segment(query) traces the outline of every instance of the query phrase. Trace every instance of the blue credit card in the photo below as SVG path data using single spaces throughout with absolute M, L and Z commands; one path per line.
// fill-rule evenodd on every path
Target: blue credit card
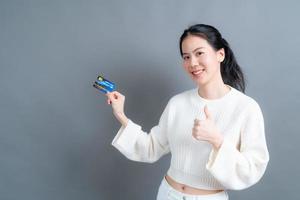
M 115 90 L 115 84 L 112 82 L 106 79 L 102 76 L 98 76 L 97 79 L 93 85 L 95 88 L 102 92 L 106 94 L 107 92 L 111 92 Z

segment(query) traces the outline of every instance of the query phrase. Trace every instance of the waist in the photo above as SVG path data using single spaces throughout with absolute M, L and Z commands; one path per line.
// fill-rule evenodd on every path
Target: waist
M 215 194 L 223 191 L 225 190 L 208 190 L 192 187 L 178 182 L 171 178 L 171 177 L 167 175 L 164 177 L 167 183 L 173 188 L 178 191 L 186 194 L 197 195 L 204 195 Z
M 179 183 L 183 183 L 191 187 L 196 188 L 200 188 L 206 190 L 225 190 L 225 187 L 218 182 L 206 169 L 199 169 L 198 172 L 190 172 L 193 170 L 189 169 L 185 170 L 186 169 L 181 169 L 175 168 L 171 163 L 171 165 L 166 175 L 167 175 L 177 182 Z

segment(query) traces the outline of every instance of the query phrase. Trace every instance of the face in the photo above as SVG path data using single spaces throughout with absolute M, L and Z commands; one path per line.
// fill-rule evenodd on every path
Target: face
M 220 64 L 224 59 L 225 57 L 224 49 L 223 48 L 217 51 L 215 51 L 211 45 L 204 39 L 202 37 L 198 36 L 189 35 L 184 39 L 182 43 L 183 61 L 183 66 L 185 70 L 189 75 L 199 86 L 204 85 L 212 81 L 219 81 L 216 79 L 221 79 Z

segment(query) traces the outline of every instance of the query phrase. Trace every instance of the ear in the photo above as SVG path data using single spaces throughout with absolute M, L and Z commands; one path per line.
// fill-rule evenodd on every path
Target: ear
M 222 48 L 218 50 L 217 53 L 217 59 L 219 62 L 223 62 L 225 58 L 225 52 L 224 48 Z

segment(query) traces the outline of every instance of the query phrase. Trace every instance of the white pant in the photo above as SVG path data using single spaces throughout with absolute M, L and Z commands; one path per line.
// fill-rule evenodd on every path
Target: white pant
M 158 190 L 158 194 L 157 195 L 156 200 L 228 200 L 228 195 L 226 191 L 219 192 L 214 194 L 202 195 L 196 195 L 186 194 L 176 190 L 170 186 L 168 182 L 166 180 L 164 175 L 164 177 L 162 181 Z

